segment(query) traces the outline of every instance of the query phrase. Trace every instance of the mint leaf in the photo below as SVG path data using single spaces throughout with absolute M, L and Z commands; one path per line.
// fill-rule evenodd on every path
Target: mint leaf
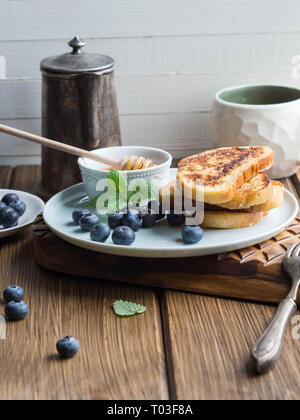
M 92 209 L 96 208 L 97 201 L 100 195 L 99 195 L 95 197 L 94 197 L 88 201 L 83 204 L 84 207 L 88 209 Z
M 127 195 L 127 191 L 128 187 L 126 178 L 121 174 L 117 171 L 113 169 L 112 168 L 109 172 L 108 177 L 109 180 L 115 183 L 115 188 L 117 192 L 121 195 Z
M 113 307 L 115 314 L 119 316 L 132 316 L 138 314 L 140 314 L 145 312 L 147 308 L 144 306 L 131 302 L 120 300 L 118 300 L 114 302 Z
M 108 192 L 101 193 L 84 204 L 85 208 L 92 210 L 97 208 L 98 200 L 103 194 L 108 194 L 105 198 L 104 208 L 107 213 L 112 213 L 126 208 L 128 203 L 139 204 L 147 200 L 155 199 L 159 199 L 159 190 L 157 186 L 147 181 L 140 179 L 136 179 L 130 182 L 130 190 L 129 190 L 126 177 L 112 168 L 108 173 Z
M 128 197 L 128 202 L 131 202 L 135 204 L 139 204 L 152 199 L 159 199 L 159 188 L 155 185 L 148 181 L 141 179 L 135 179 L 130 182 L 129 186 Z

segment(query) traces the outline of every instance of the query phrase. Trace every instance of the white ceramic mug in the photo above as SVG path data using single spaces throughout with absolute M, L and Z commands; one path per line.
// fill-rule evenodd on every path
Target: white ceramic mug
M 274 165 L 268 174 L 273 178 L 279 178 L 292 176 L 300 165 L 300 90 L 291 87 L 264 85 L 249 85 L 232 87 L 219 91 L 215 97 L 212 115 L 212 133 L 213 141 L 216 147 L 235 146 L 263 145 L 271 147 L 274 151 Z

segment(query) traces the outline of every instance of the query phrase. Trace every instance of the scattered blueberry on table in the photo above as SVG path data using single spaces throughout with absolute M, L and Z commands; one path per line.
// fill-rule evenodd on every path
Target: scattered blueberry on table
M 80 349 L 80 344 L 78 340 L 73 337 L 69 336 L 66 337 L 59 340 L 58 341 L 56 345 L 57 350 L 61 357 L 66 358 L 71 358 L 75 356 L 78 352 Z
M 29 308 L 28 306 L 25 302 L 21 301 L 11 301 L 6 305 L 5 309 L 5 313 L 8 320 L 12 321 L 23 320 L 29 313 Z
M 79 220 L 79 224 L 82 230 L 88 232 L 90 232 L 93 228 L 95 226 L 100 223 L 100 221 L 98 217 L 95 215 L 90 213 L 88 214 L 84 214 Z
M 99 223 L 93 227 L 90 233 L 91 240 L 97 242 L 105 242 L 108 238 L 110 235 L 110 228 L 109 226 L 102 223 Z
M 194 244 L 200 241 L 203 237 L 203 230 L 200 226 L 194 225 L 189 225 L 185 226 L 182 232 L 182 238 L 185 243 L 190 244 Z
M 118 226 L 114 231 L 112 235 L 112 241 L 117 245 L 126 245 L 128 246 L 132 244 L 135 240 L 135 233 L 130 227 L 126 226 Z
M 8 321 L 19 321 L 24 319 L 29 313 L 29 306 L 22 300 L 25 294 L 24 289 L 19 286 L 15 285 L 11 285 L 6 288 L 3 292 L 3 296 L 7 303 L 5 307 L 5 314 Z M 70 358 L 75 356 L 78 352 L 80 348 L 80 344 L 78 340 L 70 336 L 68 336 L 59 340 L 56 344 L 57 352 L 64 358 Z M 107 226 L 108 230 L 110 228 Z
M 20 287 L 16 285 L 13 285 L 6 288 L 3 293 L 3 296 L 6 301 L 6 302 L 17 301 L 22 301 L 24 298 L 25 294 L 23 288 Z
M 167 216 L 167 220 L 169 224 L 169 225 L 174 226 L 180 226 L 184 224 L 185 220 L 185 215 L 181 213 L 182 214 L 178 214 L 173 211 L 175 210 L 171 210 L 169 214 Z

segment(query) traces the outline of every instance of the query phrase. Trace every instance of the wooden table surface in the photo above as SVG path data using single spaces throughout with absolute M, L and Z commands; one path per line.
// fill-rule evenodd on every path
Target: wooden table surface
M 7 324 L 7 340 L 0 340 L 0 399 L 206 399 L 300 399 L 300 340 L 292 339 L 292 325 L 288 330 L 282 355 L 274 369 L 264 376 L 257 376 L 250 361 L 250 349 L 267 326 L 275 311 L 276 307 L 192 294 L 82 278 L 46 271 L 38 267 L 33 258 L 31 228 L 11 238 L 2 239 L 0 243 L 0 289 L 16 283 L 25 288 L 27 301 L 31 309 L 31 314 L 24 322 Z M 40 169 L 37 165 L 14 168 L 0 167 L 1 188 L 12 188 L 35 192 L 40 179 Z M 55 345 L 57 339 L 66 335 L 73 335 L 81 341 L 81 351 L 73 360 L 62 361 L 56 356 Z M 117 299 L 129 300 L 146 305 L 148 309 L 145 314 L 132 318 L 122 319 L 115 316 L 110 305 Z

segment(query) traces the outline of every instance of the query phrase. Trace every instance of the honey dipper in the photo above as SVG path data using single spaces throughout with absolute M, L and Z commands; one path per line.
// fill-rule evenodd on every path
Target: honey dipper
M 156 165 L 152 161 L 141 156 L 124 156 L 121 161 L 117 161 L 101 155 L 63 143 L 45 138 L 37 135 L 20 130 L 4 125 L 0 124 L 0 132 L 1 132 L 27 140 L 40 144 L 43 146 L 47 147 L 67 153 L 77 156 L 87 158 L 109 166 L 117 170 L 124 171 L 136 170 L 150 168 Z

